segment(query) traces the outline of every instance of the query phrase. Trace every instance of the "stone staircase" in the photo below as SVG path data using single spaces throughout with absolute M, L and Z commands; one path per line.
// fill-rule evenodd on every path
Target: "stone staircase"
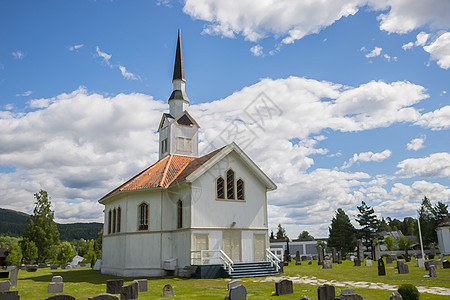
M 271 266 L 271 262 L 254 262 L 252 263 L 234 263 L 232 266 L 233 270 L 230 275 L 230 278 L 257 277 L 262 277 L 278 275 L 279 273 L 276 268 L 276 266 Z M 227 272 L 227 270 L 224 271 Z

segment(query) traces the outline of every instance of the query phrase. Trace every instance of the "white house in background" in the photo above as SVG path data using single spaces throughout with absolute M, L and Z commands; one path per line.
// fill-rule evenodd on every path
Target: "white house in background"
M 439 250 L 441 254 L 450 254 L 450 223 L 448 219 L 448 216 L 445 216 L 443 221 L 442 223 L 438 225 L 437 230 L 436 228 L 438 238 Z
M 200 257 L 201 249 L 207 258 L 203 263 L 219 263 L 217 255 L 226 260 L 224 253 L 234 262 L 257 262 L 266 260 L 268 241 L 267 191 L 276 190 L 276 186 L 234 142 L 203 156 L 198 157 L 198 124 L 188 112 L 189 101 L 185 91 L 185 79 L 180 36 L 180 32 L 178 37 L 173 79 L 173 91 L 168 101 L 170 109 L 169 113 L 163 114 L 158 130 L 159 134 L 159 160 L 155 163 L 101 198 L 99 202 L 104 205 L 104 230 L 101 273 L 105 274 L 128 277 L 135 276 L 161 276 L 169 274 L 182 275 L 185 267 L 201 263 Z

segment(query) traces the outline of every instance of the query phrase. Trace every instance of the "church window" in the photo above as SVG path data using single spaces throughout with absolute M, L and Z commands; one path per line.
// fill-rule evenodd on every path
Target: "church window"
M 219 177 L 216 182 L 217 198 L 220 199 L 225 199 L 225 195 L 224 180 L 222 177 Z
M 161 143 L 161 153 L 166 153 L 168 150 L 167 143 L 167 139 L 164 139 Z
M 109 210 L 108 217 L 108 234 L 112 233 L 111 232 L 111 224 L 112 226 L 111 219 L 111 210 Z
M 236 186 L 237 190 L 236 195 L 237 193 L 237 200 L 245 200 L 244 197 L 244 183 L 242 179 L 239 179 L 237 182 Z
M 141 203 L 143 204 L 139 205 L 139 230 L 148 230 L 148 205 L 145 203 Z
M 119 207 L 117 211 L 117 232 L 120 232 L 121 230 L 121 208 Z
M 189 138 L 179 137 L 177 139 L 177 150 L 179 151 L 188 152 L 192 152 L 192 139 Z
M 182 200 L 178 200 L 177 207 L 178 218 L 177 219 L 177 228 L 182 228 L 183 226 L 183 209 Z
M 116 231 L 116 210 L 114 207 L 113 214 L 113 220 L 112 233 L 115 233 Z
M 228 170 L 226 174 L 227 176 L 227 180 L 226 184 L 227 188 L 227 199 L 233 199 L 235 198 L 234 193 L 234 173 L 232 170 Z

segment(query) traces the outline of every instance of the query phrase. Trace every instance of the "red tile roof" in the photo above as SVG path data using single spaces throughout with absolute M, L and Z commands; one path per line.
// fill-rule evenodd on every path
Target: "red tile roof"
M 99 201 L 103 200 L 123 191 L 135 191 L 145 189 L 162 187 L 163 188 L 167 188 L 177 183 L 184 181 L 187 177 L 210 159 L 221 150 L 224 148 L 221 148 L 199 158 L 175 155 L 168 155 L 157 162 L 118 187 L 102 197 Z

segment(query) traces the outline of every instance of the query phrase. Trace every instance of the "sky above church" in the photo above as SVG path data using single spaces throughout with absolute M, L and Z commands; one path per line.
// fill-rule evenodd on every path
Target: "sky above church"
M 266 0 L 106 1 L 35 1 L 8 0 L 0 2 L 0 207 L 31 213 L 34 206 L 33 194 L 44 188 L 50 194 L 58 222 L 79 222 L 102 221 L 102 206 L 96 200 L 159 159 L 157 127 L 163 112 L 167 112 L 176 46 L 177 29 L 181 27 L 189 111 L 200 125 L 200 153 L 235 141 L 277 185 L 278 189 L 268 194 L 269 226 L 273 230 L 281 223 L 292 239 L 305 229 L 316 237 L 328 237 L 328 226 L 337 209 L 342 207 L 353 221 L 362 200 L 373 207 L 378 216 L 396 218 L 415 217 L 422 197 L 450 204 L 450 2 L 446 0 L 359 0 L 287 1 Z

